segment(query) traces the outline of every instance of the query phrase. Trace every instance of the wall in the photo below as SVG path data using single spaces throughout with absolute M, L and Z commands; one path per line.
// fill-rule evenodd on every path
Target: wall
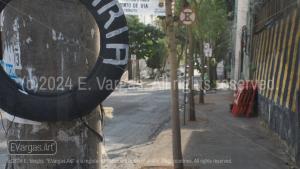
M 256 14 L 255 34 L 253 36 L 252 47 L 253 61 L 252 63 L 257 67 L 254 73 L 254 79 L 262 82 L 267 81 L 268 87 L 259 91 L 258 101 L 259 113 L 261 117 L 278 136 L 287 143 L 289 152 L 293 157 L 297 158 L 299 150 L 298 151 L 299 139 L 299 131 L 297 106 L 300 104 L 297 98 L 297 93 L 300 88 L 300 42 L 300 15 L 296 0 L 270 0 L 263 4 Z

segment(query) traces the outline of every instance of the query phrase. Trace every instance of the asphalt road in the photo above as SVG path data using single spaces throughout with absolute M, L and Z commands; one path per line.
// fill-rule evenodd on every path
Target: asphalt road
M 111 119 L 106 119 L 105 124 L 104 130 L 105 138 L 105 147 L 107 155 L 111 159 L 116 158 L 129 149 L 134 146 L 142 145 L 148 142 L 158 134 L 165 126 L 169 122 L 170 118 L 169 108 L 170 104 L 170 90 L 161 90 L 151 88 L 153 89 L 145 89 L 147 90 L 139 89 L 130 90 L 123 92 L 117 91 L 108 99 L 104 102 L 104 106 L 113 107 L 114 111 L 113 113 L 114 117 Z

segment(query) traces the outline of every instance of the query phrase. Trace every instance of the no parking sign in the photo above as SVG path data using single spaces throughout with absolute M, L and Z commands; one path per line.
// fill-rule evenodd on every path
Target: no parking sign
M 182 11 L 180 15 L 180 20 L 183 24 L 188 25 L 190 25 L 194 23 L 196 18 L 196 14 L 194 13 L 192 9 L 188 8 L 186 8 L 183 10 Z

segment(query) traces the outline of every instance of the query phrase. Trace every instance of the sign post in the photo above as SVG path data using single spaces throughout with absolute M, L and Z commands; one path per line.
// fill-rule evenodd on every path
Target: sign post
M 193 39 L 191 27 L 189 25 L 193 24 L 195 22 L 196 16 L 192 9 L 188 8 L 184 8 L 180 14 L 180 20 L 185 26 L 186 24 L 186 29 L 188 33 L 188 38 L 187 43 L 189 43 L 189 52 L 186 51 L 187 55 L 185 56 L 190 58 L 188 60 L 189 67 L 188 71 L 189 77 L 189 86 L 188 84 L 189 90 L 189 120 L 191 121 L 195 121 L 196 119 L 195 111 L 194 94 L 194 85 L 193 81 L 194 71 L 194 65 L 193 50 L 194 52 L 193 45 Z M 185 119 L 186 110 L 185 104 L 186 106 L 186 102 L 184 102 L 184 121 Z M 185 101 L 186 99 L 186 93 L 185 91 L 184 100 Z M 184 90 L 186 91 L 186 84 Z M 185 75 L 185 80 L 186 78 L 186 73 Z
M 185 10 L 184 8 L 180 14 L 180 21 L 185 25 L 190 25 L 194 23 L 196 18 L 196 14 L 194 13 L 192 9 L 188 8 L 185 8 Z

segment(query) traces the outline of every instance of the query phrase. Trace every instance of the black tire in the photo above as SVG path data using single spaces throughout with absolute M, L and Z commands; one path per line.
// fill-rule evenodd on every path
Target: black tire
M 47 121 L 51 122 L 58 121 L 69 121 L 87 115 L 111 94 L 117 85 L 127 65 L 128 59 L 128 29 L 126 20 L 123 12 L 116 0 L 79 0 L 84 4 L 94 17 L 98 25 L 101 38 L 100 56 L 93 70 L 86 80 L 86 84 L 83 86 L 78 86 L 65 93 L 49 95 L 46 95 L 27 93 L 21 90 L 19 86 L 11 79 L 9 77 L 0 65 L 0 108 L 14 116 L 26 119 L 43 122 Z M 0 10 L 1 12 L 11 0 L 0 0 Z M 107 83 L 113 83 L 113 87 L 107 88 L 100 88 L 98 84 L 104 84 Z M 119 13 L 118 17 L 112 17 L 111 16 L 112 12 Z M 117 53 L 119 49 L 120 58 L 116 57 Z M 108 22 L 110 18 L 114 18 L 113 22 Z M 83 88 L 87 90 L 79 90 L 79 88 Z M 119 48 L 115 48 L 117 44 Z M 112 34 L 108 33 L 115 32 Z

